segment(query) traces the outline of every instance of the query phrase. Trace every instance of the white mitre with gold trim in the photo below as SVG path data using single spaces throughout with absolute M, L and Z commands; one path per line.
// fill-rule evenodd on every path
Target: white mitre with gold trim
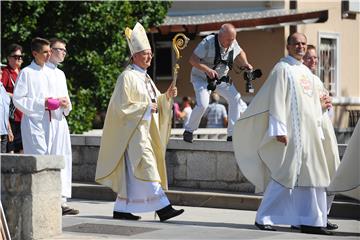
M 144 50 L 151 49 L 151 47 L 144 28 L 138 21 L 132 31 L 128 26 L 125 30 L 125 34 L 131 54 L 131 56 L 136 53 Z

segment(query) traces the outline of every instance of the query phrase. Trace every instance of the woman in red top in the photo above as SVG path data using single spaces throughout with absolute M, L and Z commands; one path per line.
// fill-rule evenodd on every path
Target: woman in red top
M 2 69 L 2 81 L 5 88 L 8 93 L 12 97 L 16 80 L 19 73 L 21 65 L 23 61 L 23 54 L 22 56 L 23 49 L 21 45 L 15 44 L 11 44 L 8 48 L 6 53 L 7 55 L 7 59 L 8 65 Z M 21 113 L 17 108 L 13 114 L 10 113 L 10 121 L 11 127 L 14 137 L 14 142 L 8 142 L 7 148 L 7 152 L 14 153 L 22 153 L 23 149 L 21 135 L 21 129 L 20 125 L 22 116 L 22 111 Z M 11 108 L 10 111 L 11 113 Z

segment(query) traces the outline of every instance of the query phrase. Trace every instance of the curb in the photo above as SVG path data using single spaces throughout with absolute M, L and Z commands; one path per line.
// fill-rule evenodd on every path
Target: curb
M 253 194 L 247 194 L 211 192 L 199 191 L 192 189 L 171 189 L 166 191 L 165 191 L 171 203 L 175 205 L 191 206 L 196 207 L 204 207 L 217 208 L 232 209 L 256 211 L 261 202 L 262 196 Z M 115 201 L 116 195 L 111 189 L 104 186 L 93 183 L 72 183 L 72 197 L 74 198 L 91 200 L 108 201 Z M 347 218 L 360 220 L 360 202 L 348 198 L 341 195 L 336 195 L 335 201 L 333 202 L 329 216 L 336 218 Z

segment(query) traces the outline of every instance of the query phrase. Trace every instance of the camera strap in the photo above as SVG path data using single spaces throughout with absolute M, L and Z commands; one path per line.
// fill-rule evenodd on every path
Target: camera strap
M 215 54 L 214 65 L 213 69 L 215 69 L 220 63 L 225 65 L 229 67 L 230 71 L 232 69 L 233 65 L 233 58 L 234 50 L 232 50 L 229 52 L 227 60 L 224 60 L 221 58 L 220 47 L 218 39 L 218 34 L 215 34 Z

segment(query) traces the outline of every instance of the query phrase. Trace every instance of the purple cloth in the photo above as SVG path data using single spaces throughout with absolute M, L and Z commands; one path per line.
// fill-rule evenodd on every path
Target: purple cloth
M 47 100 L 48 104 L 48 109 L 50 110 L 54 110 L 58 109 L 60 105 L 60 101 L 57 99 L 50 98 Z

